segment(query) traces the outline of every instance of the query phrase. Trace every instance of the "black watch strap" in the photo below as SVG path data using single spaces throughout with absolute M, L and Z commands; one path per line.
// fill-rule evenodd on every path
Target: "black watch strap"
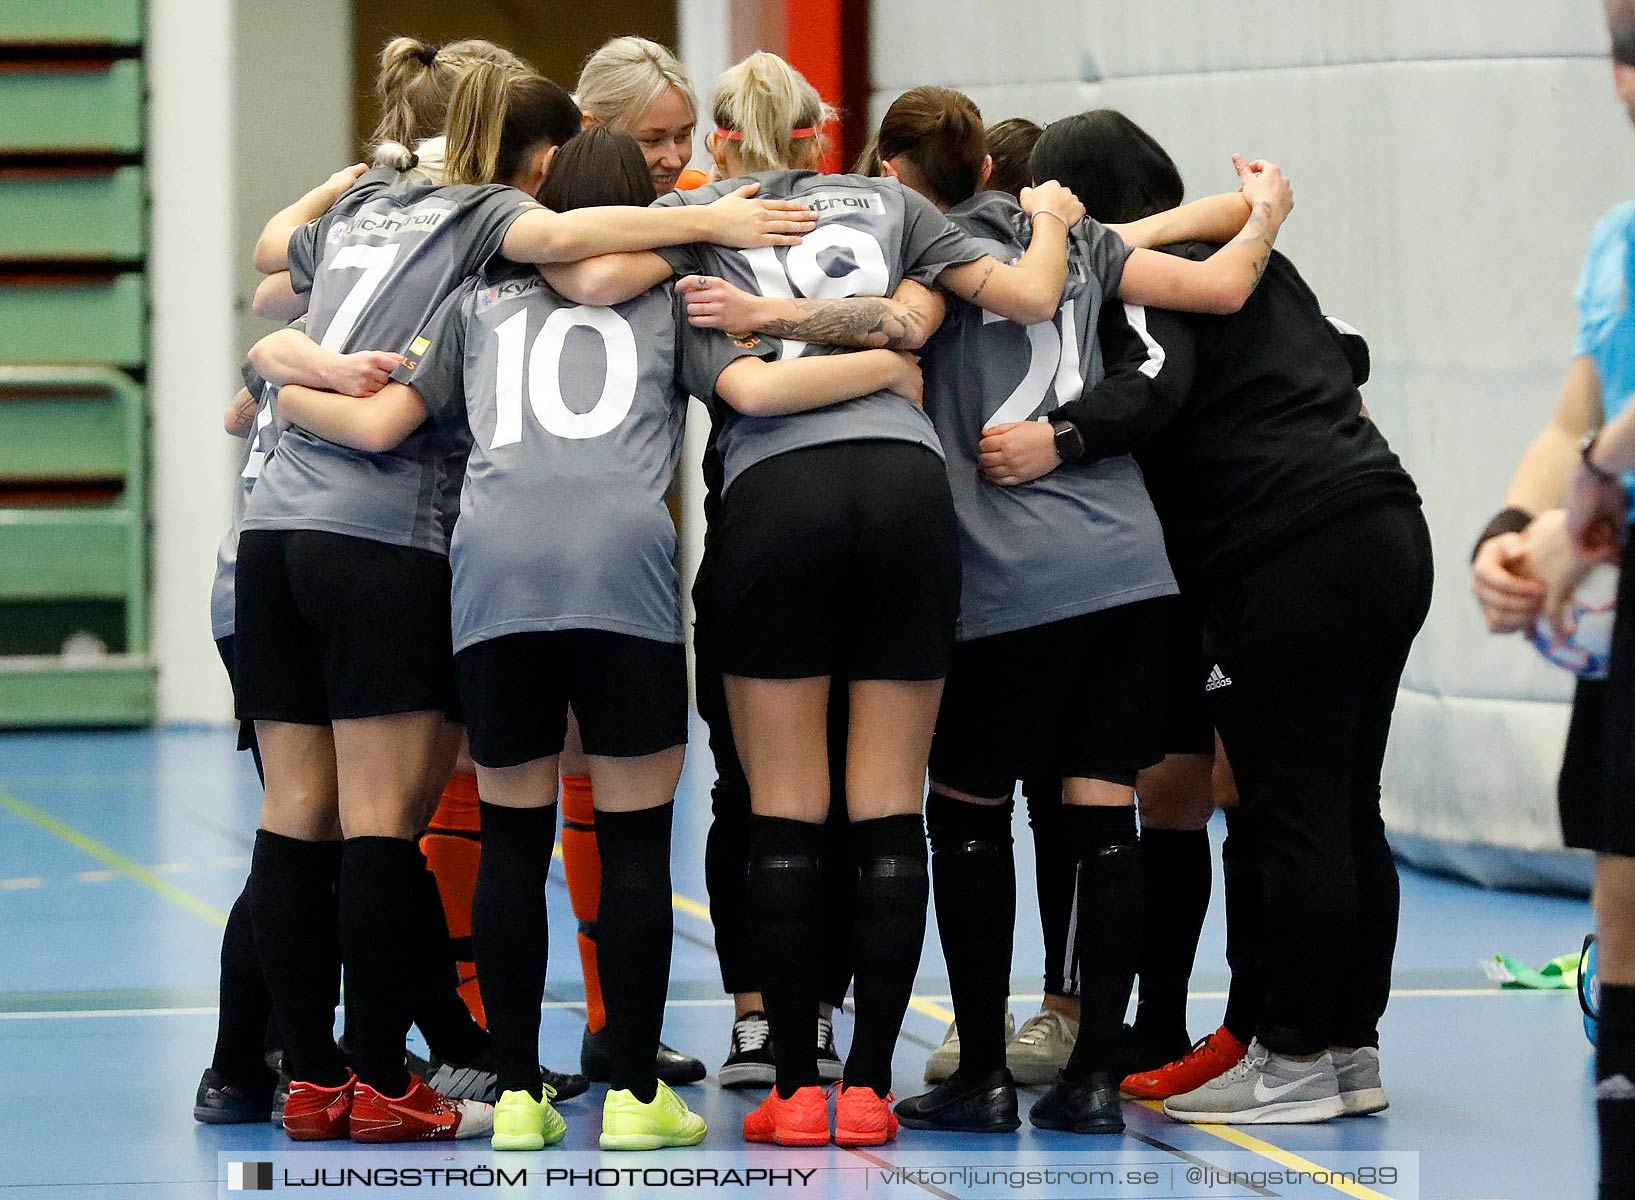
M 1597 429 L 1585 434 L 1579 445 L 1579 453 L 1580 461 L 1586 470 L 1601 480 L 1612 482 L 1617 481 L 1619 477 L 1616 473 L 1605 470 L 1596 464 L 1591 457 L 1599 441 L 1601 430 Z
M 1062 418 L 1053 418 L 1050 423 L 1053 430 L 1056 451 L 1062 462 L 1075 463 L 1083 459 L 1086 447 L 1082 433 L 1072 422 Z

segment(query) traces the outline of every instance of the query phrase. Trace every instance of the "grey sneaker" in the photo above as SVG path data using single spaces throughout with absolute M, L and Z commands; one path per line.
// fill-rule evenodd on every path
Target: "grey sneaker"
M 1347 1109 L 1341 1098 L 1333 1061 L 1327 1051 L 1310 1063 L 1271 1052 L 1255 1039 L 1239 1064 L 1195 1090 L 1164 1101 L 1164 1113 L 1176 1120 L 1195 1123 L 1252 1124 L 1287 1124 L 1320 1122 L 1343 1115 Z
M 1042 1009 L 1024 1023 L 1006 1047 L 1006 1062 L 1018 1086 L 1052 1084 L 1067 1063 L 1078 1037 L 1078 1022 L 1054 1010 Z
M 945 1034 L 944 1040 L 928 1059 L 924 1073 L 924 1081 L 931 1084 L 939 1084 L 947 1080 L 959 1066 L 960 1046 L 957 1022 L 951 1022 Z M 1005 1039 L 1008 1044 L 1015 1035 L 1015 1018 L 1007 1009 L 1005 1017 Z
M 1366 1116 L 1384 1111 L 1390 1106 L 1381 1081 L 1379 1050 L 1373 1047 L 1362 1047 L 1350 1050 L 1331 1048 L 1329 1053 L 1334 1065 L 1345 1116 Z

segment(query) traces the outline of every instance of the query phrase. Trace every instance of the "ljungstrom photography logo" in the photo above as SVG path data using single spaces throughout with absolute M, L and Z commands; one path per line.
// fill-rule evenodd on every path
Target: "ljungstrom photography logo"
M 227 1187 L 228 1191 L 273 1191 L 273 1173 L 274 1165 L 270 1162 L 245 1162 L 236 1161 L 228 1163 L 228 1174 Z

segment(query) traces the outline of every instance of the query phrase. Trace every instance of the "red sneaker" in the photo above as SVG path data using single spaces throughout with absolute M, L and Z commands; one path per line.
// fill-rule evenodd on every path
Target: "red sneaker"
M 1160 1100 L 1191 1092 L 1219 1076 L 1237 1064 L 1246 1054 L 1248 1047 L 1222 1026 L 1212 1034 L 1196 1043 L 1190 1052 L 1181 1058 L 1152 1071 L 1129 1075 L 1121 1082 L 1120 1091 L 1130 1098 Z
M 894 1096 L 888 1093 L 883 1099 L 873 1088 L 863 1086 L 847 1087 L 843 1084 L 836 1105 L 836 1123 L 834 1140 L 836 1145 L 853 1147 L 879 1145 L 894 1139 L 898 1130 L 898 1120 L 893 1111 Z
M 491 1105 L 469 1100 L 452 1100 L 433 1090 L 417 1075 L 410 1075 L 410 1087 L 402 1097 L 388 1097 L 361 1081 L 356 1084 L 350 1124 L 350 1136 L 355 1142 L 378 1143 L 460 1139 L 488 1135 L 493 1128 L 493 1110 Z
M 332 1140 L 348 1138 L 350 1131 L 350 1119 L 354 1106 L 356 1076 L 349 1072 L 347 1081 L 341 1085 L 327 1088 L 303 1081 L 292 1081 L 282 1120 L 287 1135 L 293 1140 Z
M 750 1143 L 772 1143 L 788 1146 L 821 1146 L 831 1142 L 827 1094 L 818 1086 L 807 1086 L 797 1089 L 789 1099 L 781 1098 L 775 1087 L 758 1108 L 745 1117 L 743 1123 L 743 1138 Z

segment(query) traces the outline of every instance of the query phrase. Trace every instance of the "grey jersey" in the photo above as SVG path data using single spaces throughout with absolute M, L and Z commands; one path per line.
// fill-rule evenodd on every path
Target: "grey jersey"
M 979 259 L 986 251 L 948 222 L 930 203 L 893 179 L 826 175 L 805 171 L 775 171 L 673 193 L 656 202 L 660 205 L 708 203 L 750 181 L 761 183 L 760 198 L 805 200 L 818 214 L 819 226 L 796 247 L 737 250 L 701 244 L 659 251 L 679 274 L 705 273 L 718 276 L 744 290 L 767 296 L 814 298 L 891 295 L 904 278 L 930 285 L 946 267 Z M 717 422 L 717 448 L 724 462 L 724 489 L 747 467 L 780 453 L 840 441 L 875 439 L 910 441 L 940 453 L 935 432 L 923 411 L 892 393 L 883 391 L 827 407 L 789 416 L 744 418 L 711 396 L 703 396 Z M 789 341 L 782 343 L 781 358 L 846 352 L 842 349 Z
M 1064 301 L 1054 321 L 1025 327 L 994 317 L 962 301 L 950 301 L 949 317 L 924 350 L 925 400 L 943 444 L 962 538 L 962 596 L 958 638 L 967 640 L 1034 626 L 1177 591 L 1159 523 L 1138 466 L 1128 455 L 1087 464 L 1064 464 L 1034 482 L 1008 488 L 986 482 L 979 471 L 979 444 L 985 427 L 1042 418 L 1101 379 L 1103 368 L 1096 332 L 1100 307 L 1116 293 L 1128 251 L 1114 233 L 1088 220 L 1074 230 Z M 987 191 L 952 210 L 948 216 L 1002 261 L 1015 261 L 1024 250 L 1026 221 L 1012 197 Z
M 298 291 L 310 289 L 309 333 L 325 347 L 342 353 L 366 349 L 403 352 L 447 295 L 496 253 L 511 222 L 536 203 L 519 190 L 497 185 L 436 187 L 382 168 L 365 174 L 325 217 L 297 231 L 290 240 L 291 280 Z M 286 431 L 248 506 L 244 529 L 315 529 L 447 553 L 448 488 L 465 445 L 429 423 L 389 452 L 371 454 L 335 445 L 299 427 Z
M 439 425 L 469 424 L 472 442 L 451 549 L 454 649 L 518 632 L 592 628 L 679 644 L 683 639 L 674 527 L 665 499 L 680 450 L 686 392 L 677 388 L 680 369 L 689 388 L 712 392 L 720 369 L 750 349 L 677 331 L 677 307 L 668 284 L 614 307 L 578 306 L 560 296 L 532 269 L 498 263 L 457 290 L 439 310 L 394 378 L 414 385 Z M 682 338 L 698 344 L 678 368 L 678 346 Z
M 240 462 L 238 483 L 233 492 L 231 525 L 218 548 L 216 569 L 211 592 L 211 614 L 212 638 L 216 640 L 232 635 L 235 630 L 235 607 L 236 555 L 239 536 L 248 500 L 261 469 L 279 436 L 273 414 L 277 389 L 263 379 L 247 361 L 241 369 L 244 387 L 259 401 L 254 426 L 245 441 L 244 454 Z

